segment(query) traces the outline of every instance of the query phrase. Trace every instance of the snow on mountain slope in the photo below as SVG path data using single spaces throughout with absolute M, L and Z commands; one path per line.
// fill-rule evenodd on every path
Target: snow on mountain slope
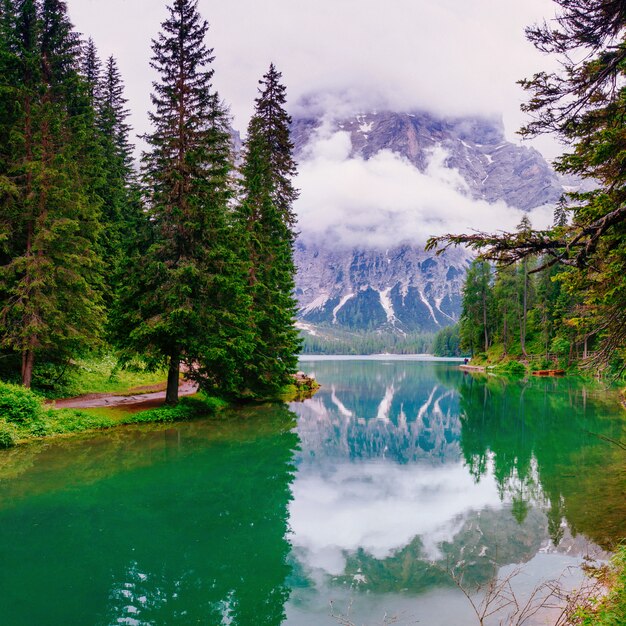
M 448 120 L 426 113 L 369 112 L 335 120 L 326 115 L 295 118 L 291 129 L 301 171 L 302 197 L 298 206 L 301 233 L 294 250 L 297 269 L 296 294 L 301 307 L 299 317 L 309 330 L 320 324 L 355 330 L 435 331 L 458 320 L 465 272 L 471 259 L 469 252 L 455 248 L 440 256 L 424 251 L 423 244 L 428 236 L 458 229 L 480 228 L 486 230 L 513 229 L 524 212 L 531 212 L 531 219 L 549 220 L 552 206 L 564 191 L 554 171 L 536 150 L 519 146 L 507 141 L 500 121 L 470 118 Z

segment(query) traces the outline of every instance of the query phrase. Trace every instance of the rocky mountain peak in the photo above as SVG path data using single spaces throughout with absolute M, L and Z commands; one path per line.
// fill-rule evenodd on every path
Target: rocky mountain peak
M 399 230 L 396 243 L 384 248 L 366 245 L 343 246 L 313 237 L 304 228 L 294 251 L 297 269 L 296 292 L 301 307 L 299 316 L 304 329 L 314 333 L 316 324 L 353 330 L 435 331 L 459 319 L 463 281 L 472 256 L 466 251 L 457 249 L 438 256 L 407 240 L 404 233 Z M 366 162 L 385 152 L 394 154 L 423 174 L 430 176 L 434 167 L 438 176 L 446 176 L 461 196 L 491 204 L 499 202 L 526 211 L 557 202 L 564 190 L 555 173 L 538 151 L 507 142 L 501 120 L 474 117 L 449 119 L 418 111 L 407 113 L 375 110 L 332 119 L 327 116 L 301 116 L 293 119 L 292 134 L 298 160 L 303 164 L 313 157 L 312 150 L 321 135 L 348 134 L 351 146 L 349 158 Z M 494 206 L 494 225 L 498 222 Z

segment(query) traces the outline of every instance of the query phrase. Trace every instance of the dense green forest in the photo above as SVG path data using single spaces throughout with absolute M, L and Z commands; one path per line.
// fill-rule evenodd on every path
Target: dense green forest
M 531 360 L 541 367 L 550 367 L 557 363 L 568 365 L 589 361 L 594 356 L 595 336 L 592 327 L 585 324 L 582 300 L 565 288 L 563 270 L 556 264 L 544 269 L 545 256 L 525 258 L 512 264 L 493 264 L 480 258 L 476 259 L 469 268 L 463 291 L 461 320 L 458 324 L 438 333 L 435 343 L 435 354 L 459 354 L 463 352 L 473 356 L 488 356 L 491 361 L 509 358 Z M 524 217 L 519 230 L 531 228 L 528 219 Z
M 213 49 L 207 46 L 208 24 L 199 14 L 195 0 L 173 0 L 152 47 L 151 65 L 157 74 L 152 93 L 151 128 L 139 163 L 135 163 L 123 81 L 114 58 L 101 61 L 93 40 L 83 41 L 71 25 L 64 0 L 1 0 L 0 17 L 0 378 L 45 390 L 61 384 L 80 357 L 115 350 L 122 364 L 168 369 L 167 402 L 177 403 L 180 370 L 211 394 L 235 398 L 267 397 L 281 389 L 295 372 L 300 340 L 293 323 L 296 305 L 293 296 L 295 222 L 292 205 L 298 194 L 291 182 L 295 172 L 282 76 L 272 64 L 261 80 L 239 170 L 235 167 L 229 113 L 213 85 Z
M 395 354 L 420 354 L 431 353 L 433 348 L 433 334 L 417 332 L 402 334 L 395 332 L 355 332 L 320 326 L 316 328 L 316 334 L 303 333 L 303 340 L 302 353 L 307 354 L 319 354 L 364 355 L 388 353 Z
M 467 245 L 481 255 L 468 274 L 460 327 L 461 345 L 475 353 L 491 350 L 496 354 L 526 357 L 531 354 L 555 357 L 566 363 L 583 362 L 595 370 L 623 371 L 626 343 L 626 171 L 624 167 L 624 115 L 626 108 L 624 77 L 626 70 L 626 16 L 622 2 L 598 2 L 594 0 L 556 0 L 561 9 L 557 20 L 527 29 L 527 38 L 541 51 L 560 61 L 555 72 L 540 72 L 520 83 L 531 95 L 523 108 L 530 120 L 520 132 L 525 138 L 552 132 L 569 148 L 554 164 L 559 173 L 590 181 L 591 190 L 566 194 L 556 210 L 552 227 L 536 231 L 525 218 L 514 233 L 451 234 L 431 239 L 427 247 L 443 249 L 451 245 Z

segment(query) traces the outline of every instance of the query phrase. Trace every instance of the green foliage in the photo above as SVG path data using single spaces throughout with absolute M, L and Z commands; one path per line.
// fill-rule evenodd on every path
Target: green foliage
M 180 365 L 185 363 L 190 375 L 208 392 L 236 396 L 243 387 L 240 365 L 250 359 L 252 335 L 250 317 L 251 300 L 246 288 L 246 267 L 236 252 L 241 243 L 232 218 L 231 202 L 234 194 L 231 172 L 231 143 L 227 113 L 212 85 L 212 50 L 205 44 L 209 24 L 197 13 L 197 3 L 190 0 L 176 0 L 168 9 L 168 16 L 153 44 L 152 64 L 159 75 L 152 96 L 154 109 L 151 113 L 152 131 L 146 138 L 150 149 L 143 157 L 143 171 L 148 207 L 145 224 L 121 285 L 113 317 L 117 344 L 127 359 L 138 356 L 152 366 L 169 364 L 167 399 L 174 404 L 178 398 L 178 374 Z
M 15 445 L 19 438 L 19 433 L 17 427 L 13 424 L 8 422 L 3 419 L 0 419 L 0 449 L 9 448 Z
M 117 408 L 75 409 L 45 409 L 35 394 L 31 394 L 37 402 L 36 417 L 27 422 L 12 423 L 4 419 L 0 419 L 0 442 L 3 436 L 11 446 L 19 439 L 39 438 L 48 436 L 69 434 L 98 429 L 108 429 L 116 426 L 132 424 L 182 421 L 213 415 L 226 406 L 225 402 L 218 398 L 203 396 L 185 397 L 175 406 L 164 406 L 142 411 L 129 411 L 122 407 Z
M 608 587 L 608 593 L 601 597 L 588 600 L 583 607 L 579 608 L 574 614 L 572 623 L 578 626 L 620 626 L 626 623 L 626 546 L 622 545 L 611 559 L 608 575 L 604 571 L 603 576 Z
M 135 413 L 124 419 L 124 423 L 168 422 L 189 420 L 214 414 L 226 405 L 225 401 L 212 397 L 183 397 L 176 406 L 165 406 Z
M 88 358 L 78 360 L 74 365 L 65 384 L 60 393 L 55 393 L 53 397 L 59 397 L 76 396 L 91 393 L 114 393 L 125 392 L 136 387 L 153 386 L 163 383 L 167 373 L 162 369 L 154 371 L 147 370 L 140 361 L 128 362 L 123 368 L 114 354 L 110 353 L 105 353 L 100 355 L 94 355 Z
M 619 359 L 618 372 L 626 361 L 626 325 L 623 320 L 626 306 L 626 171 L 624 164 L 626 97 L 626 14 L 622 2 L 599 2 L 595 0 L 556 0 L 559 9 L 555 19 L 527 29 L 527 37 L 541 51 L 553 56 L 551 65 L 556 70 L 539 72 L 520 84 L 531 93 L 529 100 L 522 108 L 531 118 L 521 132 L 526 138 L 549 132 L 560 137 L 569 150 L 554 163 L 561 174 L 589 180 L 588 190 L 566 194 L 556 212 L 553 227 L 535 231 L 524 223 L 513 233 L 447 235 L 431 239 L 427 247 L 464 244 L 480 252 L 484 258 L 509 266 L 515 264 L 519 267 L 538 258 L 548 274 L 556 271 L 560 286 L 554 290 L 547 278 L 541 286 L 540 300 L 554 305 L 550 309 L 536 308 L 537 317 L 543 321 L 536 340 L 541 341 L 545 351 L 556 335 L 571 342 L 567 360 L 572 363 L 586 356 L 590 364 L 602 369 L 613 368 Z M 521 351 L 525 352 L 525 330 L 523 322 L 519 339 Z M 564 317 L 565 323 L 555 328 Z
M 469 354 L 461 349 L 460 342 L 460 328 L 459 323 L 442 329 L 435 335 L 432 351 L 435 356 L 442 357 L 460 357 Z
M 296 171 L 289 126 L 292 121 L 285 109 L 286 89 L 280 81 L 281 75 L 271 63 L 269 70 L 262 78 L 253 116 L 249 124 L 242 169 L 242 200 L 237 211 L 240 230 L 244 239 L 244 259 L 248 268 L 248 283 L 252 297 L 251 322 L 254 338 L 253 351 L 245 361 L 243 377 L 246 390 L 253 396 L 262 397 L 276 395 L 287 384 L 297 368 L 297 355 L 301 347 L 300 335 L 295 326 L 297 304 L 294 295 L 295 266 L 293 259 L 293 245 L 296 237 L 293 204 L 299 194 L 291 183 Z
M 514 360 L 510 360 L 499 364 L 494 367 L 494 371 L 500 374 L 508 375 L 516 377 L 526 376 L 527 370 L 526 366 L 522 363 Z
M 102 414 L 93 414 L 85 410 L 62 409 L 58 410 L 51 409 L 48 413 L 46 421 L 46 432 L 39 435 L 33 434 L 33 436 L 39 436 L 65 434 L 80 432 L 87 430 L 109 428 L 120 423 Z
M 41 399 L 37 394 L 21 386 L 0 382 L 0 419 L 13 423 L 24 424 L 35 421 L 41 417 L 43 411 Z
M 86 409 L 74 410 L 70 409 L 50 410 L 47 415 L 45 435 L 66 434 L 96 429 L 105 429 L 121 425 L 148 423 L 183 421 L 213 415 L 227 404 L 223 400 L 211 397 L 183 397 L 176 406 L 164 406 L 137 412 L 128 412 L 123 409 Z
M 493 323 L 493 278 L 490 264 L 477 258 L 472 264 L 467 272 L 463 295 L 461 317 L 459 323 L 460 347 L 471 354 L 481 350 L 487 351 L 492 340 L 491 335 Z
M 352 355 L 365 355 L 386 353 L 397 354 L 424 354 L 432 352 L 433 338 L 432 334 L 410 333 L 404 335 L 397 333 L 350 332 L 342 329 L 320 326 L 314 335 L 302 332 L 303 345 L 302 354 L 329 354 Z
M 564 290 L 565 275 L 569 270 L 558 264 L 545 267 L 545 258 L 536 259 L 531 257 L 510 265 L 495 265 L 493 282 L 487 280 L 486 271 L 487 263 L 479 261 L 470 269 L 463 293 L 463 312 L 459 326 L 462 347 L 469 350 L 478 346 L 485 352 L 485 362 L 507 362 L 512 359 L 530 361 L 534 369 L 551 369 L 558 363 L 560 367 L 573 367 L 597 347 L 597 340 L 590 332 L 589 327 L 580 317 L 579 300 Z M 490 337 L 488 348 L 484 350 L 485 336 Z M 538 367 L 537 357 L 541 357 L 542 367 Z
M 11 89 L 0 88 L 0 131 L 3 154 L 0 158 L 0 179 L 4 180 L 0 218 L 0 238 L 3 242 L 0 258 L 0 347 L 8 356 L 15 355 L 21 360 L 21 380 L 26 387 L 31 385 L 34 365 L 39 358 L 63 361 L 98 343 L 101 335 L 103 316 L 101 301 L 101 265 L 96 250 L 100 227 L 100 202 L 94 190 L 100 164 L 98 152 L 92 149 L 94 140 L 93 111 L 86 97 L 86 86 L 76 69 L 80 55 L 80 41 L 68 18 L 65 3 L 57 0 L 25 0 L 20 3 L 4 3 L 1 29 L 4 48 L 0 55 L 0 73 L 2 85 L 11 84 Z

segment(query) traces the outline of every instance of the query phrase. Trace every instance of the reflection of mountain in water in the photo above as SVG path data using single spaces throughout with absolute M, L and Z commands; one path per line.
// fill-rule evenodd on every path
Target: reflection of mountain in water
M 579 555 L 599 551 L 588 538 L 607 548 L 606 534 L 617 537 L 626 535 L 623 494 L 624 472 L 609 461 L 616 453 L 602 437 L 624 438 L 624 422 L 607 417 L 616 407 L 596 402 L 578 382 L 534 380 L 507 383 L 496 379 L 476 379 L 462 374 L 453 365 L 409 362 L 316 362 L 302 364 L 324 385 L 316 397 L 295 408 L 299 416 L 298 430 L 302 443 L 291 511 L 294 547 L 302 571 L 315 578 L 323 571 L 337 584 L 355 584 L 375 592 L 420 591 L 451 582 L 441 567 L 461 570 L 468 585 L 487 582 L 502 565 L 527 562 L 539 552 Z M 585 486 L 595 483 L 617 512 L 614 516 Z M 613 466 L 607 477 L 606 462 Z
M 299 415 L 298 431 L 302 444 L 301 462 L 311 462 L 319 456 L 347 459 L 390 459 L 400 464 L 419 460 L 439 463 L 460 458 L 460 438 L 461 430 L 458 393 L 438 380 L 432 368 L 416 367 L 406 368 L 404 363 L 354 362 L 348 367 L 336 362 L 327 362 L 314 365 L 323 369 L 318 371 L 318 379 L 333 381 L 325 384 L 312 400 L 293 407 Z M 449 365 L 440 365 L 441 372 L 445 372 Z

